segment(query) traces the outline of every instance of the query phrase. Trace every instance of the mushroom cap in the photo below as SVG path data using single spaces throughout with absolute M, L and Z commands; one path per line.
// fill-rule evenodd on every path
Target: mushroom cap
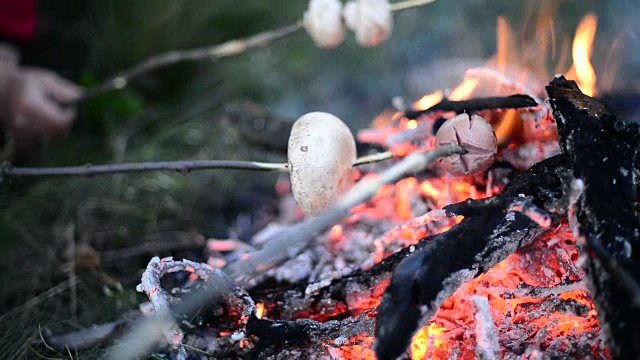
M 347 27 L 355 32 L 356 40 L 362 47 L 374 47 L 385 41 L 391 33 L 393 28 L 393 19 L 391 6 L 388 0 L 355 0 L 347 3 L 344 8 L 344 16 Z
M 310 0 L 307 11 L 303 14 L 303 23 L 304 27 L 318 47 L 329 49 L 334 48 L 341 44 L 344 39 L 346 31 L 342 19 L 342 3 L 338 0 Z
M 288 162 L 293 196 L 300 207 L 306 214 L 316 216 L 335 204 L 339 196 L 347 191 L 353 186 L 354 178 L 353 164 L 356 159 L 356 147 L 354 138 L 349 128 L 338 118 L 331 114 L 323 112 L 312 112 L 302 116 L 293 125 L 288 145 Z
M 493 164 L 497 150 L 497 142 L 495 133 L 493 127 L 483 117 L 476 115 L 461 114 L 446 121 L 445 121 L 436 134 L 436 147 L 452 144 L 461 146 L 468 152 L 462 155 L 456 154 L 438 160 L 439 163 L 445 170 L 454 175 L 471 175 L 487 169 Z

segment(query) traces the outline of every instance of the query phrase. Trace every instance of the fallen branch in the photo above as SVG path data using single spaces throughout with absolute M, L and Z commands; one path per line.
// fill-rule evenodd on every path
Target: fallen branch
M 107 175 L 121 173 L 158 171 L 174 171 L 185 174 L 194 171 L 216 169 L 227 169 L 261 171 L 273 171 L 288 172 L 288 167 L 286 163 L 269 163 L 250 161 L 220 160 L 193 160 L 189 161 L 176 161 L 129 163 L 102 165 L 95 165 L 89 164 L 82 166 L 60 167 L 14 167 L 8 162 L 4 162 L 0 168 L 0 181 L 9 178 L 44 176 L 86 176 Z M 387 152 L 360 157 L 354 162 L 354 166 L 383 161 L 393 157 L 393 153 Z
M 414 119 L 424 114 L 436 112 L 454 112 L 459 114 L 466 112 L 474 112 L 486 110 L 521 108 L 535 107 L 539 105 L 534 99 L 527 95 L 514 95 L 505 97 L 494 97 L 476 98 L 468 100 L 454 101 L 444 99 L 430 108 L 424 110 L 406 111 L 404 116 L 411 119 Z

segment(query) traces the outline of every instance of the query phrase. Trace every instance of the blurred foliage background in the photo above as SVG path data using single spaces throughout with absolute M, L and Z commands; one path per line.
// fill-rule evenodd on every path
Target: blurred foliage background
M 137 78 L 130 87 L 84 102 L 71 132 L 62 138 L 46 140 L 22 154 L 17 165 L 46 166 L 189 159 L 228 159 L 284 161 L 283 149 L 250 147 L 237 128 L 222 116 L 224 104 L 247 99 L 264 106 L 279 118 L 289 122 L 306 112 L 318 110 L 332 112 L 346 121 L 354 131 L 365 126 L 390 103 L 392 96 L 403 96 L 412 101 L 426 91 L 454 86 L 468 66 L 482 64 L 495 50 L 495 18 L 505 14 L 517 30 L 539 2 L 472 0 L 461 2 L 439 0 L 434 4 L 396 14 L 393 36 L 383 45 L 370 50 L 358 47 L 350 34 L 342 47 L 329 51 L 316 48 L 306 34 L 300 33 L 263 48 L 229 59 L 178 64 Z M 60 333 L 116 319 L 144 299 L 133 290 L 151 255 L 186 257 L 202 261 L 202 250 L 163 251 L 106 263 L 100 257 L 107 252 L 178 236 L 231 237 L 246 239 L 274 214 L 276 174 L 237 171 L 204 171 L 190 174 L 152 173 L 86 178 L 7 180 L 0 183 L 0 246 L 4 255 L 0 267 L 1 294 L 0 349 L 3 358 L 33 358 L 39 353 L 29 345 L 44 327 Z M 38 33 L 24 55 L 25 64 L 53 69 L 88 88 L 156 53 L 215 44 L 291 24 L 301 17 L 307 1 L 273 0 L 236 1 L 232 0 L 158 0 L 52 1 L 40 1 Z M 628 42 L 622 55 L 625 74 L 637 74 L 640 55 L 637 50 L 638 6 L 633 0 L 606 1 L 564 1 L 558 11 L 557 31 L 572 34 L 579 19 L 590 10 L 601 18 L 593 56 L 596 65 L 604 63 L 610 39 L 622 32 Z M 46 292 L 75 274 L 80 281 L 74 291 Z M 27 301 L 44 293 L 31 307 Z

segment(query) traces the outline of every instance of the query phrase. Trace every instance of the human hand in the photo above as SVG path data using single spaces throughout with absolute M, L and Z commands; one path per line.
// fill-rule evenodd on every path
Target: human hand
M 13 66 L 8 65 L 0 67 L 0 119 L 6 128 L 13 132 L 15 137 L 19 140 L 29 140 L 39 137 L 59 134 L 67 130 L 76 114 L 76 108 L 70 104 L 82 95 L 82 89 L 76 85 L 52 72 L 45 69 Z

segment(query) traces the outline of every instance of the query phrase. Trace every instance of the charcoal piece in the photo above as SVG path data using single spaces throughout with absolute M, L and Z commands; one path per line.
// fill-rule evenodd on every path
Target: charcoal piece
M 451 111 L 459 114 L 465 112 L 470 113 L 485 110 L 505 109 L 534 107 L 538 105 L 534 99 L 527 95 L 514 95 L 503 97 L 495 97 L 475 98 L 467 100 L 455 101 L 444 99 L 430 108 L 424 110 L 410 111 L 405 112 L 404 116 L 411 119 L 414 119 L 424 114 L 440 111 L 445 112 Z
M 370 336 L 374 329 L 374 319 L 364 312 L 361 316 L 339 320 L 333 320 L 325 322 L 319 322 L 307 319 L 291 321 L 283 320 L 258 319 L 254 317 L 249 318 L 246 328 L 248 334 L 253 335 L 259 338 L 255 348 L 249 353 L 249 358 L 258 359 L 264 359 L 269 358 L 287 348 L 318 347 L 320 353 L 325 346 L 342 346 L 350 339 L 360 336 Z
M 637 219 L 633 211 L 636 190 L 634 182 L 634 169 L 640 137 L 637 124 L 628 124 L 616 118 L 609 109 L 594 99 L 582 93 L 574 82 L 558 76 L 546 88 L 557 124 L 561 148 L 577 184 L 584 189 L 573 209 L 577 224 L 574 229 L 579 235 L 578 243 L 584 254 L 590 255 L 584 265 L 589 285 L 602 327 L 607 337 L 613 357 L 619 359 L 637 359 L 640 355 L 640 295 L 638 288 L 640 281 L 640 245 Z
M 414 333 L 418 328 L 421 319 L 433 316 L 442 302 L 454 293 L 460 285 L 488 270 L 514 252 L 520 247 L 529 243 L 544 231 L 535 222 L 521 214 L 506 211 L 513 200 L 525 198 L 534 205 L 550 213 L 555 225 L 565 214 L 564 208 L 559 206 L 568 176 L 563 157 L 557 156 L 536 164 L 529 170 L 516 177 L 500 194 L 490 199 L 475 201 L 470 200 L 445 207 L 448 212 L 465 215 L 465 219 L 447 232 L 434 236 L 425 247 L 404 259 L 397 268 L 382 298 L 378 311 L 374 349 L 378 359 L 394 359 L 405 352 Z

